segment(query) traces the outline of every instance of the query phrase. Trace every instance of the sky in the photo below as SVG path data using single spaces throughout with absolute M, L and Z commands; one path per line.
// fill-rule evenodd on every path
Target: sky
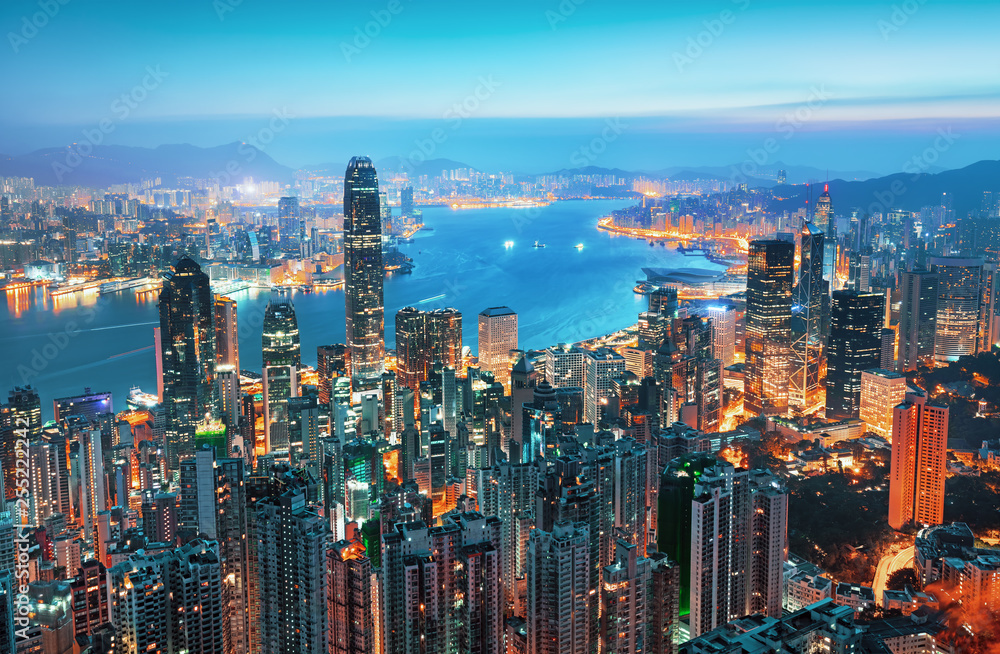
M 86 130 L 101 129 L 103 143 L 152 147 L 169 142 L 210 146 L 275 133 L 261 148 L 280 162 L 294 167 L 345 160 L 360 152 L 378 158 L 422 151 L 479 166 L 537 173 L 581 164 L 636 169 L 781 161 L 824 168 L 893 172 L 936 142 L 942 130 L 956 135 L 934 161 L 938 167 L 958 167 L 1000 152 L 1000 41 L 995 36 L 1000 3 L 929 0 L 855 1 L 710 0 L 638 2 L 630 0 L 535 0 L 477 1 L 387 0 L 278 3 L 259 0 L 176 0 L 157 2 L 62 0 L 6 0 L 0 4 L 0 57 L 5 99 L 0 105 L 0 152 L 13 155 L 76 142 Z

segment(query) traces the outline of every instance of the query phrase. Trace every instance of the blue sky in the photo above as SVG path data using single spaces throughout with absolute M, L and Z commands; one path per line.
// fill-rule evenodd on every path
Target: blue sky
M 781 147 L 771 157 L 821 167 L 892 171 L 949 126 L 963 135 L 938 163 L 947 167 L 995 157 L 1000 140 L 998 87 L 1000 2 L 799 2 L 736 0 L 686 2 L 607 0 L 472 2 L 392 0 L 281 3 L 258 0 L 174 0 L 170 2 L 5 1 L 0 8 L 0 60 L 7 101 L 0 103 L 0 152 L 14 154 L 75 141 L 80 131 L 108 119 L 115 125 L 106 142 L 150 146 L 174 142 L 214 145 L 253 136 L 277 109 L 294 117 L 266 150 L 278 160 L 293 166 L 345 159 L 361 150 L 378 157 L 408 153 L 437 126 L 448 136 L 435 146 L 435 155 L 459 159 L 481 167 L 504 166 L 532 172 L 568 165 L 575 144 L 586 144 L 602 132 L 605 118 L 619 117 L 630 125 L 593 164 L 637 168 L 676 165 L 721 165 L 739 162 L 768 138 L 777 136 Z M 149 69 L 163 74 L 124 117 L 115 101 L 142 83 Z

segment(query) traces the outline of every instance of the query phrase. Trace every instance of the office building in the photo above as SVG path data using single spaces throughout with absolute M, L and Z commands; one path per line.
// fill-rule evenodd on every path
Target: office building
M 748 259 L 748 270 L 745 345 L 744 412 L 753 415 L 782 415 L 788 411 L 788 383 L 790 368 L 792 285 L 794 262 L 794 243 L 776 240 L 758 240 L 750 243 Z
M 824 235 L 814 224 L 806 222 L 801 231 L 801 259 L 798 278 L 794 291 L 794 309 L 791 321 L 792 342 L 791 349 L 791 372 L 789 386 L 789 405 L 805 410 L 815 407 L 820 400 L 822 359 L 824 354 L 823 314 L 824 300 L 827 295 L 827 283 L 823 276 Z
M 324 406 L 328 406 L 333 398 L 332 390 L 338 378 L 349 377 L 349 349 L 344 344 L 334 344 L 317 347 L 317 373 L 319 384 L 319 402 Z
M 383 293 L 382 228 L 377 174 L 369 157 L 353 157 L 347 167 L 344 186 L 344 250 L 346 333 L 353 392 L 376 389 L 380 382 L 384 364 L 384 308 Z
M 420 383 L 428 380 L 436 363 L 456 369 L 462 369 L 462 314 L 454 309 L 439 309 L 427 312 L 407 307 L 397 312 L 396 319 L 397 385 L 419 392 Z
M 504 611 L 501 550 L 502 528 L 499 519 L 475 512 L 449 513 L 441 526 L 429 527 L 423 522 L 397 523 L 392 531 L 382 534 L 383 651 L 387 654 L 403 654 L 415 651 L 485 654 L 502 651 Z
M 207 276 L 196 262 L 184 256 L 165 276 L 159 297 L 159 329 L 163 386 L 162 403 L 164 407 L 166 451 L 168 467 L 176 471 L 181 456 L 195 452 L 197 426 L 204 421 L 217 415 L 217 386 L 215 382 L 216 353 L 215 348 L 214 299 Z
M 728 306 L 710 306 L 705 309 L 706 316 L 711 320 L 714 357 L 721 360 L 723 368 L 729 367 L 735 363 L 736 333 L 736 311 L 734 307 Z
M 576 346 L 562 343 L 557 346 L 545 348 L 545 366 L 544 371 L 545 379 L 553 388 L 570 387 L 584 387 L 586 379 L 586 351 Z
M 949 411 L 947 407 L 928 403 L 923 392 L 907 393 L 904 402 L 893 409 L 891 468 L 890 472 L 889 525 L 898 530 L 911 523 L 919 525 L 937 525 L 943 522 Z
M 592 643 L 592 630 L 590 622 L 597 612 L 591 610 L 591 602 L 598 602 L 598 595 L 591 595 L 591 532 L 586 524 L 561 521 L 555 523 L 549 531 L 538 528 L 531 531 L 529 537 L 527 583 L 527 618 L 528 654 L 555 652 L 571 654 L 590 654 L 597 651 L 598 643 Z
M 96 422 L 98 414 L 114 412 L 111 392 L 93 392 L 87 387 L 82 394 L 77 396 L 58 398 L 53 401 L 54 419 L 57 423 L 73 415 L 83 416 L 87 421 Z
M 287 451 L 289 447 L 289 426 L 288 403 L 290 398 L 299 396 L 299 372 L 301 367 L 300 339 L 295 311 L 290 298 L 283 295 L 273 295 L 266 307 L 262 329 L 263 393 L 264 427 L 265 431 L 265 452 Z
M 906 378 L 902 374 L 883 369 L 874 369 L 861 372 L 861 388 L 859 418 L 865 422 L 868 430 L 890 441 L 892 436 L 893 414 L 895 407 L 904 402 L 906 391 Z
M 935 362 L 941 366 L 957 360 L 962 356 L 975 354 L 977 350 L 979 330 L 980 306 L 980 286 L 983 274 L 983 260 L 979 258 L 945 257 L 932 257 L 930 261 L 931 269 L 938 277 L 937 319 L 935 338 Z
M 900 280 L 901 306 L 900 310 L 898 372 L 907 372 L 916 370 L 918 366 L 934 366 L 936 325 L 937 321 L 939 277 L 937 273 L 922 270 L 918 271 L 902 272 Z
M 881 331 L 880 358 L 880 368 L 884 370 L 895 370 L 896 366 L 896 328 L 891 328 L 883 327 Z
M 80 493 L 81 511 L 84 528 L 84 537 L 89 541 L 95 537 L 94 531 L 98 514 L 108 509 L 108 498 L 105 486 L 106 481 L 101 433 L 99 430 L 85 430 L 80 435 L 79 467 L 80 473 Z
M 858 418 L 860 409 L 861 377 L 862 371 L 878 368 L 881 358 L 881 331 L 883 322 L 884 298 L 882 294 L 843 290 L 834 292 L 831 307 L 830 329 L 827 358 L 826 401 L 826 418 L 831 419 Z
M 240 368 L 237 311 L 237 303 L 229 297 L 215 294 L 214 299 L 216 346 L 216 359 L 218 365 L 230 366 L 238 372 Z
M 480 312 L 478 326 L 479 367 L 483 371 L 490 372 L 496 381 L 503 385 L 505 393 L 509 393 L 510 379 L 511 351 L 518 349 L 518 331 L 517 314 L 508 307 L 490 307 Z
M 609 348 L 586 351 L 585 366 L 586 376 L 584 385 L 585 397 L 585 421 L 598 425 L 602 419 L 604 411 L 612 386 L 612 381 L 625 372 L 625 360 L 621 355 Z
M 835 291 L 835 277 L 837 257 L 837 242 L 836 221 L 829 192 L 829 184 L 824 184 L 824 189 L 816 201 L 813 219 L 814 226 L 824 233 L 823 278 L 828 281 L 829 292 Z

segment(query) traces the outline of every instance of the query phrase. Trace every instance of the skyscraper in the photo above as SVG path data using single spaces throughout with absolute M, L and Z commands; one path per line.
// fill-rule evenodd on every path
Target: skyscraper
M 436 362 L 457 369 L 462 368 L 462 314 L 453 308 L 441 309 L 425 312 L 412 307 L 406 307 L 397 312 L 395 324 L 397 360 L 397 385 L 419 391 L 420 382 L 427 381 Z
M 788 401 L 789 351 L 791 331 L 792 285 L 794 262 L 794 243 L 776 240 L 757 240 L 749 244 L 745 346 L 746 360 L 744 402 L 744 412 L 754 415 L 780 415 L 787 411 Z
M 383 286 L 384 276 L 381 237 L 382 233 L 377 173 L 369 157 L 353 157 L 346 170 L 344 189 L 344 251 L 346 326 L 346 340 L 350 355 L 352 386 L 354 392 L 377 389 L 379 385 L 384 365 L 384 313 Z
M 479 362 L 481 370 L 492 373 L 495 380 L 503 385 L 505 393 L 509 393 L 510 382 L 509 375 L 511 351 L 518 349 L 518 329 L 517 314 L 508 307 L 490 307 L 479 313 L 478 334 Z
M 935 340 L 935 361 L 940 364 L 957 361 L 960 356 L 976 354 L 977 349 L 977 339 L 979 331 L 980 291 L 983 263 L 982 258 L 942 257 L 930 258 L 931 268 L 938 276 L 937 322 Z
M 900 284 L 901 307 L 900 311 L 898 371 L 905 372 L 916 370 L 918 366 L 933 366 L 934 360 L 938 302 L 938 274 L 929 271 L 921 270 L 901 273 Z
M 240 371 L 237 313 L 237 305 L 235 301 L 225 296 L 215 294 L 214 301 L 216 344 L 216 354 L 217 364 L 231 366 L 236 371 Z
M 827 280 L 829 291 L 833 291 L 836 287 L 835 282 L 835 272 L 837 247 L 836 228 L 836 223 L 829 191 L 829 184 L 824 184 L 824 188 L 817 201 L 815 207 L 813 222 L 824 234 L 823 263 L 823 278 Z
M 108 392 L 93 392 L 87 387 L 81 395 L 68 397 L 58 398 L 53 401 L 54 417 L 56 423 L 72 415 L 80 415 L 91 421 L 96 420 L 98 414 L 113 412 L 112 394 Z
M 612 380 L 620 376 L 625 370 L 625 360 L 621 355 L 609 348 L 602 348 L 586 352 L 585 363 L 586 376 L 584 389 L 585 395 L 585 420 L 596 426 L 602 420 L 605 405 L 610 394 Z
M 380 650 L 379 644 L 375 642 L 376 633 L 374 629 L 372 611 L 373 572 L 370 558 L 366 556 L 364 546 L 358 541 L 349 542 L 341 540 L 331 544 L 327 555 L 328 561 L 328 621 L 330 628 L 330 654 L 366 654 Z
M 527 584 L 527 614 L 528 654 L 558 653 L 563 654 L 586 654 L 597 649 L 597 643 L 591 643 L 592 629 L 589 620 L 598 613 L 591 610 L 591 602 L 598 602 L 598 596 L 590 594 L 591 561 L 590 532 L 587 524 L 562 521 L 554 524 L 549 532 L 538 528 L 531 531 L 529 538 Z
M 888 439 L 892 437 L 893 413 L 895 408 L 904 401 L 906 393 L 906 377 L 898 373 L 882 369 L 874 369 L 861 372 L 861 388 L 859 418 L 865 422 L 868 430 Z
M 843 290 L 834 292 L 832 301 L 827 363 L 826 400 L 826 417 L 836 419 L 857 418 L 860 409 L 861 373 L 865 370 L 878 368 L 881 358 L 881 328 L 883 322 L 884 298 L 882 294 Z
M 603 569 L 601 591 L 601 630 L 602 652 L 612 654 L 638 654 L 647 651 L 647 626 L 652 616 L 650 612 L 651 561 L 642 556 L 642 548 L 619 539 L 616 544 L 615 562 Z
M 208 277 L 196 262 L 186 257 L 179 260 L 165 277 L 159 297 L 160 337 L 164 391 L 165 435 L 168 467 L 176 471 L 180 456 L 194 452 L 197 425 L 209 418 L 215 418 L 217 411 L 217 387 L 215 381 L 216 355 L 215 350 L 214 300 Z
M 893 409 L 891 470 L 888 525 L 897 530 L 912 522 L 918 525 L 937 525 L 943 522 L 949 411 L 948 407 L 927 403 L 924 393 L 907 393 L 905 402 Z
M 724 368 L 733 365 L 735 361 L 736 331 L 736 310 L 731 306 L 710 306 L 705 309 L 706 316 L 711 319 L 713 339 L 714 358 L 720 359 Z
M 349 376 L 349 350 L 344 344 L 334 344 L 317 347 L 317 372 L 319 383 L 319 402 L 326 407 L 332 399 L 333 384 L 335 379 Z
M 265 311 L 262 335 L 263 385 L 263 402 L 266 452 L 287 450 L 289 446 L 288 400 L 299 395 L 298 376 L 301 365 L 300 341 L 295 311 L 290 299 L 282 295 L 276 295 L 271 298 Z
M 801 254 L 798 280 L 795 287 L 791 325 L 792 337 L 792 365 L 789 389 L 789 404 L 806 410 L 819 403 L 820 373 L 823 354 L 823 302 L 827 292 L 826 282 L 823 277 L 824 234 L 812 223 L 806 222 L 801 231 Z

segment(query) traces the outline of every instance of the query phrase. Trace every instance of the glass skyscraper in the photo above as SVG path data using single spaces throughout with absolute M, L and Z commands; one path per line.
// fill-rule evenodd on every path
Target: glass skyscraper
M 262 341 L 264 398 L 264 417 L 267 451 L 288 449 L 288 399 L 298 396 L 298 373 L 301 367 L 300 340 L 294 306 L 286 296 L 273 296 L 266 309 L 263 326 Z
M 792 291 L 795 244 L 786 241 L 772 240 L 755 240 L 749 245 L 745 340 L 745 380 L 744 411 L 753 415 L 781 415 L 787 413 L 792 303 Z
M 861 372 L 879 367 L 881 358 L 881 334 L 884 312 L 884 296 L 879 293 L 862 293 L 855 291 L 842 290 L 834 292 L 831 308 L 831 322 L 827 362 L 827 375 L 826 418 L 859 418 L 861 387 Z
M 384 343 L 383 263 L 382 258 L 380 203 L 376 169 L 368 157 L 353 157 L 348 165 L 345 176 L 344 201 L 344 259 L 346 314 L 346 339 L 350 354 L 352 386 L 355 392 L 374 389 L 379 386 L 383 369 Z
M 161 400 L 164 406 L 168 465 L 172 469 L 177 469 L 180 456 L 194 451 L 197 425 L 209 418 L 215 418 L 217 411 L 217 390 L 215 380 L 216 356 L 215 351 L 214 301 L 209 278 L 195 261 L 184 257 L 174 265 L 172 271 L 166 274 L 159 298 L 160 331 L 163 383 L 163 396 Z

